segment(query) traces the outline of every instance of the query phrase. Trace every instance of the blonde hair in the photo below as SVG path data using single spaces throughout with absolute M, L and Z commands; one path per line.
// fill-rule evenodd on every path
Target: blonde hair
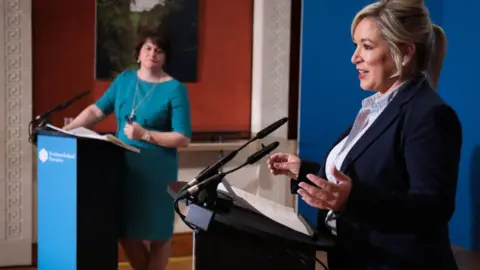
M 351 27 L 351 35 L 353 37 L 356 26 L 365 18 L 371 18 L 375 20 L 380 27 L 382 38 L 388 42 L 391 55 L 394 61 L 397 71 L 393 76 L 405 76 L 407 72 L 415 73 L 427 71 L 433 87 L 436 90 L 446 51 L 446 47 L 447 43 L 446 36 L 442 28 L 437 25 L 432 24 L 428 11 L 424 4 L 424 0 L 381 0 L 381 1 L 368 5 L 358 12 L 353 21 Z M 415 53 L 409 66 L 403 67 L 403 58 L 400 45 L 410 43 L 415 45 Z

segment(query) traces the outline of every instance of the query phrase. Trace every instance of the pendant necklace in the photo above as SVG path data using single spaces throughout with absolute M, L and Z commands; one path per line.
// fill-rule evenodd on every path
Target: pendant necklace
M 137 78 L 136 86 L 133 100 L 132 105 L 132 109 L 130 114 L 127 118 L 128 122 L 131 123 L 135 121 L 135 115 L 136 111 L 140 106 L 153 91 L 157 84 L 158 83 L 154 83 L 150 89 L 145 95 L 139 102 L 135 107 L 135 105 L 137 94 L 139 87 L 139 79 Z

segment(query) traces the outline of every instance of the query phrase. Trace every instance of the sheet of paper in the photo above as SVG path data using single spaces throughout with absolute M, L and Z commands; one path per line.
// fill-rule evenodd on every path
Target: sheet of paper
M 113 135 L 109 134 L 105 135 L 101 135 L 89 129 L 82 127 L 76 128 L 68 131 L 49 124 L 47 124 L 47 127 L 62 133 L 67 134 L 78 137 L 85 138 L 107 141 L 111 143 L 115 144 L 128 150 L 131 151 L 139 153 L 140 149 L 137 148 L 124 143 L 117 138 Z
M 95 136 L 102 137 L 101 135 L 89 129 L 82 127 L 78 127 L 80 128 L 76 128 L 69 131 L 70 132 L 78 136 Z
M 237 205 L 244 208 L 249 209 L 265 216 L 273 220 L 294 230 L 310 236 L 312 235 L 312 231 L 306 223 L 297 214 L 294 209 L 277 203 L 268 199 L 255 195 L 229 185 L 228 182 L 225 181 L 218 185 L 218 190 L 227 193 L 234 198 Z
M 116 137 L 114 135 L 108 134 L 109 135 L 104 135 L 105 139 L 110 142 L 115 144 L 128 150 L 135 152 L 140 153 L 140 149 L 137 148 L 127 144 L 121 141 Z

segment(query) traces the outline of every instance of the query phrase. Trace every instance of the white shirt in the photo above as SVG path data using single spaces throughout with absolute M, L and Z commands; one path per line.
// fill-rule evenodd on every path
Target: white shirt
M 360 124 L 359 131 L 355 134 L 356 130 L 352 129 L 350 134 L 341 141 L 332 149 L 327 157 L 325 168 L 326 176 L 328 181 L 337 183 L 338 182 L 334 177 L 331 172 L 334 165 L 340 170 L 345 158 L 352 148 L 368 129 L 383 111 L 395 96 L 399 88 L 403 83 L 398 86 L 389 90 L 384 93 L 377 93 L 369 97 L 362 100 L 362 107 L 353 126 Z M 333 211 L 329 211 L 325 220 L 327 227 L 331 229 L 332 234 L 336 235 L 336 221 Z M 364 113 L 363 117 L 359 116 Z M 349 143 L 346 146 L 345 143 Z

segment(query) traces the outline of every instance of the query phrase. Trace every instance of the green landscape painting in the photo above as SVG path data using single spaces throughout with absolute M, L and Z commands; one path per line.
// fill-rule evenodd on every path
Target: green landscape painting
M 168 64 L 165 68 L 168 73 L 177 79 L 184 82 L 195 82 L 197 77 L 198 29 L 198 0 L 96 0 L 96 54 L 95 77 L 99 80 L 111 80 L 124 70 L 128 68 L 138 68 L 135 57 L 135 47 L 142 32 L 147 31 L 156 31 L 160 33 L 166 33 L 169 41 Z

